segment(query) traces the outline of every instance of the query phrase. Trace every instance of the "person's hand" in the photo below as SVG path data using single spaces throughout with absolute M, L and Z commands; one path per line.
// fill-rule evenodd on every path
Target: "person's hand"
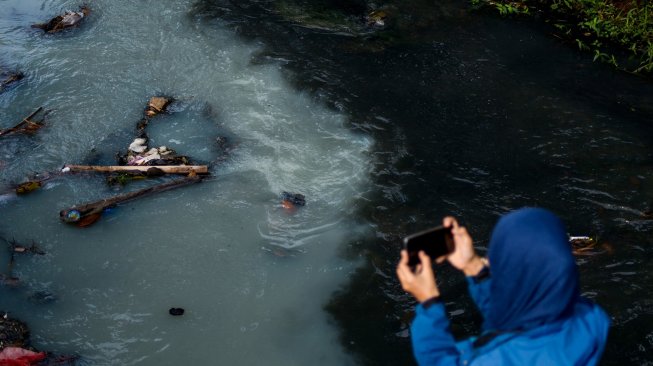
M 415 268 L 414 273 L 408 264 L 408 254 L 406 250 L 401 250 L 401 258 L 397 267 L 397 275 L 404 290 L 412 295 L 421 303 L 427 300 L 440 295 L 439 291 L 437 287 L 433 271 L 430 257 L 421 250 L 418 254 L 421 262 Z
M 476 255 L 473 245 L 473 241 L 466 228 L 459 225 L 455 218 L 451 217 L 445 217 L 443 220 L 443 227 L 451 227 L 455 248 L 453 252 L 446 257 L 438 258 L 438 262 L 442 262 L 446 258 L 452 266 L 464 272 L 466 276 L 475 276 L 481 271 L 484 266 L 484 262 L 480 257 Z

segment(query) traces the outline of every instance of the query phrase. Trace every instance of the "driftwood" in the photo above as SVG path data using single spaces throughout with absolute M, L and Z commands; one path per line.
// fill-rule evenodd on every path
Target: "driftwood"
M 146 172 L 153 170 L 158 173 L 173 174 L 188 174 L 192 172 L 199 174 L 208 174 L 208 166 L 204 165 L 189 165 L 167 166 L 98 166 L 76 165 L 65 165 L 62 171 L 69 172 L 89 171 L 100 172 L 128 172 L 135 171 L 148 173 Z
M 68 11 L 62 15 L 57 16 L 51 19 L 49 22 L 45 23 L 35 24 L 31 26 L 34 28 L 38 28 L 43 30 L 47 33 L 53 33 L 61 31 L 70 28 L 78 26 L 82 19 L 90 14 L 90 10 L 87 6 L 82 6 L 78 12 Z
M 194 183 L 201 181 L 201 177 L 191 172 L 188 177 L 139 190 L 90 203 L 71 207 L 60 211 L 60 219 L 65 222 L 75 224 L 81 227 L 89 226 L 98 220 L 101 216 L 104 210 L 117 205 L 149 194 L 163 191 Z
M 39 121 L 32 121 L 31 119 L 37 114 L 43 110 L 43 107 L 39 107 L 38 109 L 28 116 L 26 117 L 19 123 L 13 127 L 4 130 L 0 130 L 0 136 L 8 135 L 9 134 L 18 132 L 27 133 L 33 133 L 40 129 L 43 125 L 43 120 Z

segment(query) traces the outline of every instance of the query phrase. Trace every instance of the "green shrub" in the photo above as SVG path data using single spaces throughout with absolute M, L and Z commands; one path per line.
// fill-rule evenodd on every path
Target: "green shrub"
M 523 0 L 519 1 L 501 0 L 470 0 L 476 5 L 480 3 L 495 7 L 501 15 L 527 14 L 536 11 L 543 15 L 551 23 L 567 38 L 575 41 L 579 48 L 594 53 L 594 61 L 598 60 L 611 63 L 619 68 L 637 73 L 650 74 L 653 70 L 653 5 L 645 0 Z

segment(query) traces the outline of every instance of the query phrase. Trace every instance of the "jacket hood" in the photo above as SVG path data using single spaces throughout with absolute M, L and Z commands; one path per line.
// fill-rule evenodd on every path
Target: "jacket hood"
M 572 314 L 576 303 L 580 299 L 577 268 L 571 250 L 564 225 L 553 213 L 540 208 L 523 208 L 508 214 L 501 218 L 493 231 L 489 246 L 489 257 L 492 281 L 490 287 L 489 309 L 484 325 L 484 330 L 496 330 L 503 331 L 525 329 L 564 318 Z

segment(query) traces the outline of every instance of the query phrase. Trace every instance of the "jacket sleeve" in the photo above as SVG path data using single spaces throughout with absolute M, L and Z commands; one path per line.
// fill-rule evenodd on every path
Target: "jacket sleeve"
M 416 306 L 416 316 L 411 326 L 411 336 L 415 358 L 420 366 L 455 365 L 459 363 L 460 355 L 453 336 L 449 327 L 449 321 L 446 315 L 444 306 L 441 302 L 437 302 L 426 308 L 420 304 Z
M 475 277 L 467 277 L 468 288 L 470 295 L 480 311 L 483 317 L 486 318 L 489 310 L 489 303 L 490 287 L 492 279 L 491 278 L 487 278 L 480 281 L 477 281 Z

